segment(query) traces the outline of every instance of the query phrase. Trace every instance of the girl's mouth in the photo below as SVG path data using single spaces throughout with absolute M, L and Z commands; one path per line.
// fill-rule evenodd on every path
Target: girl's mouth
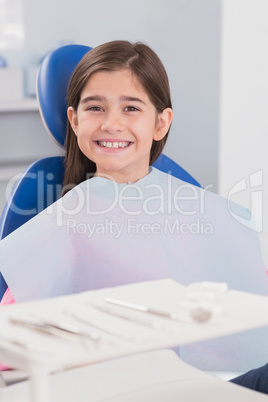
M 125 148 L 129 146 L 133 143 L 132 142 L 126 141 L 118 141 L 120 142 L 114 141 L 113 142 L 107 141 L 96 141 L 99 146 L 106 148 Z

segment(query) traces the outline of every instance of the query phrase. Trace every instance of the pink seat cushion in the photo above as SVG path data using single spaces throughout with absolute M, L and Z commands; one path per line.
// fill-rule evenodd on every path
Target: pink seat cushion
M 0 303 L 0 306 L 2 306 L 15 303 L 14 297 L 13 296 L 9 288 L 8 288 L 5 293 Z M 0 364 L 0 371 L 7 370 L 10 368 Z

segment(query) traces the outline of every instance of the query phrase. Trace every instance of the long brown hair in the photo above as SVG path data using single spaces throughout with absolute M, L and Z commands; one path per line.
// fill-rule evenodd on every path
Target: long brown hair
M 168 77 L 162 62 L 153 50 L 145 44 L 139 42 L 135 43 L 131 43 L 127 41 L 112 41 L 99 46 L 89 51 L 81 60 L 74 71 L 70 80 L 67 93 L 68 107 L 72 106 L 75 111 L 77 111 L 81 94 L 89 79 L 93 74 L 99 71 L 116 71 L 124 69 L 129 69 L 138 80 L 143 87 L 156 109 L 157 113 L 162 113 L 165 108 L 172 108 Z M 93 176 L 96 171 L 96 165 L 82 153 L 78 146 L 76 136 L 73 131 L 69 121 L 67 121 L 66 145 L 65 168 L 65 176 L 63 186 L 63 194 L 70 190 L 70 189 L 88 178 Z M 162 151 L 166 142 L 168 136 L 169 130 L 161 141 L 153 141 L 150 153 L 150 166 L 154 163 Z

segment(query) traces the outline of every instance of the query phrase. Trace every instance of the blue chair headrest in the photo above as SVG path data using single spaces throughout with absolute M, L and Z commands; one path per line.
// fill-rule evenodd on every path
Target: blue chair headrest
M 37 80 L 37 95 L 39 103 L 40 112 L 45 126 L 49 132 L 59 145 L 63 146 L 65 142 L 67 116 L 66 112 L 67 108 L 67 87 L 72 74 L 75 68 L 84 55 L 91 50 L 91 46 L 75 45 L 67 45 L 56 49 L 49 53 L 44 59 L 40 68 Z

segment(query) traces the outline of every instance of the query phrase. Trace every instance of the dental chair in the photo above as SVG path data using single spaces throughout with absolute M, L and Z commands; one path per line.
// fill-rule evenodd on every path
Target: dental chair
M 53 203 L 61 196 L 61 191 L 64 175 L 64 156 L 55 156 L 41 159 L 35 162 L 23 173 L 21 177 L 15 185 L 6 203 L 0 219 L 0 240 L 2 239 Z M 67 118 L 66 112 L 67 108 L 67 87 L 72 73 L 78 63 L 82 58 L 91 48 L 86 46 L 73 44 L 58 48 L 47 55 L 42 62 L 37 79 L 37 95 L 39 104 L 39 108 L 42 120 L 48 132 L 57 143 L 57 144 L 64 148 Z M 153 166 L 162 171 L 170 174 L 194 185 L 201 187 L 199 183 L 187 172 L 180 166 L 164 154 L 161 154 Z M 0 272 L 0 301 L 5 291 L 8 286 Z

